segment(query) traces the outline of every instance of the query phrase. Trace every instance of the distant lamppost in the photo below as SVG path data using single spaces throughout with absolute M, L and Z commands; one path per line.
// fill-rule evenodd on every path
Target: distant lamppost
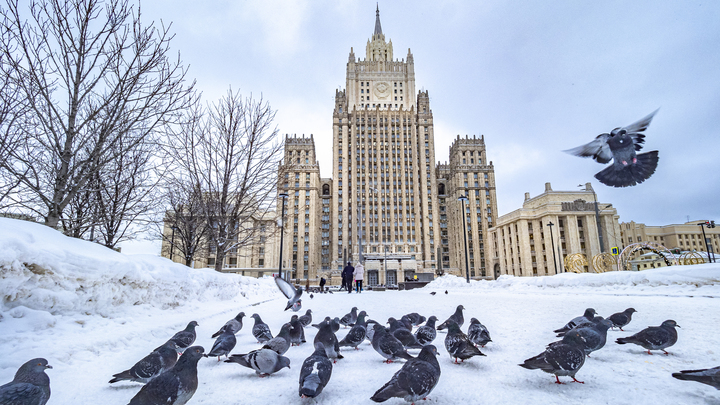
M 169 258 L 172 262 L 173 259 L 174 247 L 174 238 L 175 232 L 177 228 L 176 226 L 172 226 L 171 241 L 171 248 Z
M 286 193 L 279 193 L 278 197 L 282 198 L 281 222 L 281 232 L 280 243 L 279 266 L 279 271 L 278 276 L 283 278 L 282 271 L 283 242 L 284 232 L 284 221 L 285 205 L 286 199 L 289 195 Z
M 558 275 L 557 262 L 555 251 L 554 240 L 552 231 L 552 227 L 556 224 L 551 223 L 553 222 L 548 222 L 547 226 L 551 227 L 550 228 L 551 243 L 553 252 L 553 256 L 555 271 Z
M 602 230 L 601 222 L 599 212 L 598 204 L 596 194 L 593 188 L 592 188 L 589 183 L 585 187 L 584 191 L 592 191 L 594 198 L 594 207 L 595 211 L 599 242 L 600 246 L 601 253 L 605 252 Z M 578 187 L 583 187 L 583 185 L 578 185 Z
M 467 195 L 461 195 L 458 199 L 462 205 L 462 217 L 463 229 L 464 247 L 465 253 L 466 275 L 466 280 L 469 284 L 469 269 L 468 254 L 467 239 L 466 222 L 465 203 L 469 201 Z
M 706 237 L 705 230 L 704 231 L 706 225 L 709 228 L 715 228 L 715 221 L 707 221 L 702 223 L 696 224 L 701 227 L 702 232 L 704 241 L 706 246 L 706 250 L 708 257 L 708 263 L 715 263 L 714 253 L 711 243 L 708 243 L 709 239 Z M 712 257 L 710 256 L 712 252 Z

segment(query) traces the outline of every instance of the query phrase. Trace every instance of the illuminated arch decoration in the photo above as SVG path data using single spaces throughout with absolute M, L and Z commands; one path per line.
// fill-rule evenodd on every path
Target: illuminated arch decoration
M 602 273 L 610 271 L 614 271 L 614 267 L 616 263 L 615 258 L 611 254 L 607 253 L 602 253 L 593 257 L 592 262 L 594 272 L 598 273 Z
M 666 266 L 677 265 L 679 264 L 677 259 L 672 252 L 662 245 L 652 242 L 641 242 L 637 243 L 631 244 L 624 248 L 617 260 L 618 270 L 625 270 L 630 271 L 631 269 L 630 257 L 635 253 L 639 251 L 649 250 L 657 254 L 662 257 L 666 264 Z M 672 262 L 668 259 L 668 255 L 672 258 Z
M 678 260 L 680 264 L 685 265 L 692 265 L 703 264 L 705 261 L 703 257 L 698 253 L 693 251 L 694 252 L 686 252 L 682 254 Z
M 566 270 L 576 273 L 584 273 L 584 266 L 588 266 L 588 262 L 584 254 L 580 253 L 572 253 L 574 254 L 567 255 L 564 260 L 564 266 Z

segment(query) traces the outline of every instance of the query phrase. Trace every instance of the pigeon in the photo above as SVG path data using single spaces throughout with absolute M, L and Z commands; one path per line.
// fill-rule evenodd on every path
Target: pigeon
M 587 324 L 574 328 L 566 333 L 577 333 L 582 340 L 581 348 L 589 358 L 591 353 L 598 350 L 605 346 L 607 337 L 607 331 L 612 325 L 612 321 L 599 317 L 595 318 L 602 318 L 591 324 Z M 551 344 L 556 344 L 561 342 L 555 342 Z
M 652 113 L 639 121 L 628 126 L 615 128 L 609 133 L 600 134 L 590 143 L 564 151 L 570 154 L 582 157 L 591 157 L 599 163 L 604 164 L 614 160 L 612 165 L 595 174 L 595 178 L 605 185 L 616 187 L 628 187 L 644 182 L 655 172 L 658 162 L 658 150 L 639 154 L 635 153 L 642 149 L 645 136 L 642 132 L 647 129 L 658 110 Z
M 577 332 L 572 332 L 565 335 L 562 341 L 552 344 L 542 353 L 526 360 L 520 366 L 529 370 L 539 369 L 545 372 L 556 375 L 556 384 L 565 384 L 559 381 L 559 376 L 570 376 L 576 383 L 585 383 L 574 378 L 576 374 L 583 365 L 585 361 L 585 355 L 582 346 L 582 339 Z
M 343 316 L 340 320 L 340 324 L 346 327 L 351 325 L 355 323 L 357 319 L 357 312 L 358 308 L 357 307 L 353 307 L 349 313 Z
M 434 291 L 429 293 L 432 295 L 435 295 L 437 293 Z
M 439 330 L 443 330 L 447 328 L 449 324 L 453 322 L 457 323 L 460 328 L 463 325 L 464 321 L 462 310 L 465 310 L 464 306 L 458 305 L 454 314 L 453 314 L 444 322 L 435 329 Z
M 685 380 L 694 381 L 709 385 L 719 390 L 720 390 L 720 367 L 714 367 L 716 368 L 693 370 L 685 370 L 677 373 L 673 373 L 672 376 L 677 379 L 681 380 Z
M 145 384 L 162 373 L 172 368 L 175 364 L 178 357 L 177 350 L 177 346 L 174 341 L 170 340 L 139 361 L 129 369 L 112 376 L 115 377 L 108 382 L 113 383 L 125 380 L 135 381 Z
M 264 344 L 263 348 L 267 348 L 272 350 L 281 355 L 287 352 L 287 351 L 292 344 L 290 333 L 292 327 L 290 323 L 285 323 L 281 328 L 280 332 L 272 339 L 271 339 Z
M 315 336 L 313 344 L 322 343 L 325 349 L 327 357 L 333 359 L 333 363 L 338 359 L 342 359 L 343 357 L 340 353 L 338 340 L 333 330 L 332 322 L 323 321 L 320 325 L 319 330 Z
M 210 337 L 215 338 L 219 336 L 223 333 L 224 329 L 229 328 L 233 334 L 237 334 L 243 327 L 242 318 L 246 316 L 244 312 L 240 312 L 236 317 L 226 322 L 224 326 Z
M 196 334 L 195 327 L 199 326 L 196 321 L 191 321 L 184 330 L 176 333 L 170 340 L 176 344 L 178 349 L 178 353 L 182 353 L 190 346 L 194 343 L 196 338 Z
M 417 326 L 421 324 L 426 321 L 425 317 L 420 315 L 417 313 L 411 313 L 406 315 L 403 317 L 408 317 L 408 318 L 411 322 L 413 326 Z
M 388 321 L 390 325 L 390 331 L 395 338 L 396 338 L 407 348 L 419 349 L 423 347 L 417 340 L 410 330 L 408 330 L 402 322 L 395 319 L 391 317 Z
M 217 357 L 218 361 L 220 361 L 220 356 L 225 355 L 227 360 L 229 352 L 233 350 L 236 345 L 237 341 L 235 335 L 232 331 L 232 328 L 228 328 L 226 327 L 221 335 L 217 338 L 212 347 L 209 353 L 204 356 L 209 357 Z
M 263 343 L 273 338 L 273 336 L 268 325 L 264 323 L 259 315 L 255 313 L 251 316 L 255 321 L 252 331 L 253 336 L 257 339 L 259 343 Z
M 483 348 L 487 343 L 492 341 L 490 337 L 489 332 L 486 327 L 482 324 L 475 318 L 471 318 L 470 327 L 469 325 L 467 337 L 473 344 L 482 346 Z
M 49 377 L 45 373 L 45 369 L 52 369 L 45 358 L 35 358 L 23 364 L 17 371 L 12 381 L 4 385 L 0 386 L 0 404 L 16 405 L 45 405 L 48 401 L 51 394 Z
M 448 293 L 448 292 L 446 289 L 445 292 L 446 296 Z
M 321 326 L 326 323 L 330 324 L 330 323 L 332 319 L 328 316 L 327 315 L 324 319 L 324 320 L 317 324 L 312 324 L 311 326 L 316 328 L 319 329 L 320 329 Z
M 633 343 L 641 346 L 647 350 L 648 354 L 652 355 L 651 350 L 662 350 L 666 355 L 670 354 L 664 349 L 676 344 L 678 336 L 675 327 L 681 327 L 673 320 L 667 320 L 657 327 L 649 327 L 631 336 L 617 339 L 615 343 L 622 344 Z
M 202 346 L 193 346 L 186 349 L 173 368 L 163 373 L 146 384 L 130 401 L 128 405 L 154 405 L 158 404 L 177 405 L 184 405 L 192 398 L 198 386 L 197 369 L 197 362 L 203 357 L 204 349 Z
M 290 368 L 290 359 L 280 355 L 276 352 L 270 349 L 263 348 L 244 354 L 234 354 L 227 360 L 224 361 L 227 363 L 237 363 L 243 366 L 255 370 L 256 374 L 261 377 L 266 377 L 280 370 L 285 367 Z
M 613 323 L 613 327 L 616 327 L 623 331 L 623 327 L 627 325 L 632 319 L 632 314 L 637 311 L 633 308 L 629 308 L 625 310 L 625 311 L 613 314 L 608 318 Z
M 553 331 L 556 333 L 563 333 L 568 331 L 575 327 L 583 324 L 587 324 L 591 323 L 596 313 L 595 309 L 591 308 L 587 308 L 582 316 L 576 317 L 574 318 L 561 328 Z
M 314 295 L 312 293 L 308 296 L 312 299 L 314 298 Z
M 421 399 L 425 399 L 432 391 L 437 384 L 441 373 L 440 367 L 436 357 L 438 354 L 437 348 L 433 345 L 426 345 L 421 351 L 417 357 L 406 362 L 399 371 L 394 374 L 390 381 L 377 391 L 370 399 L 376 402 L 382 402 L 394 397 L 402 398 L 406 401 L 411 402 L 415 402 Z
M 278 287 L 288 300 L 285 310 L 291 309 L 296 312 L 301 309 L 301 302 L 300 298 L 302 294 L 302 289 L 298 289 L 293 286 L 289 283 L 283 279 L 279 277 L 275 277 L 275 282 Z
M 459 358 L 463 361 L 477 355 L 481 356 L 485 356 L 468 338 L 461 330 L 457 323 L 451 322 L 448 327 L 448 332 L 445 341 L 445 347 L 451 357 L 455 359 L 455 364 Z
M 372 342 L 372 341 L 374 334 L 374 325 L 378 324 L 379 323 L 373 320 L 367 320 L 366 323 L 366 339 Z
M 425 324 L 425 325 L 419 327 L 415 334 L 415 337 L 419 344 L 424 345 L 429 344 L 433 342 L 436 336 L 435 323 L 438 319 L 434 316 L 430 316 Z
M 292 346 L 293 345 L 299 346 L 301 344 L 306 342 L 304 332 L 304 328 L 302 324 L 297 315 L 293 315 L 290 322 L 291 328 L 289 331 L 290 342 Z
M 343 339 L 339 341 L 339 347 L 352 347 L 358 350 L 357 346 L 365 340 L 366 336 L 367 329 L 367 325 L 365 319 L 367 315 L 365 311 L 361 311 L 358 315 L 356 322 L 347 334 Z
M 305 327 L 311 324 L 312 322 L 312 310 L 308 309 L 305 314 L 299 317 L 301 324 L 302 322 L 303 327 Z
M 403 315 L 399 320 L 399 322 L 401 322 L 407 330 L 412 331 L 413 325 L 413 323 L 410 318 L 406 315 Z
M 327 356 L 325 349 L 322 343 L 318 342 L 315 345 L 315 350 L 303 363 L 300 374 L 299 381 L 299 395 L 303 398 L 315 398 L 320 394 L 329 381 L 332 373 L 333 364 Z
M 374 328 L 374 333 L 372 343 L 373 348 L 386 359 L 385 362 L 390 363 L 398 358 L 409 360 L 413 358 L 406 350 L 402 343 L 381 325 L 375 323 Z

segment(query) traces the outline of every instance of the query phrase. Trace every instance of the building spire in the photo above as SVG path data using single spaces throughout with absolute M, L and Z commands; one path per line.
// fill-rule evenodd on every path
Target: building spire
M 375 36 L 382 35 L 382 31 L 379 14 L 379 4 L 376 3 L 376 19 L 374 32 L 373 36 Z

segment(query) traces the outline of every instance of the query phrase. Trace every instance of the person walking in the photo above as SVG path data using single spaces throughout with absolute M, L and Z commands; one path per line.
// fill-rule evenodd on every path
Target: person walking
M 324 287 L 326 283 L 326 279 L 323 277 L 321 277 L 319 285 L 320 287 L 320 291 L 321 293 L 325 293 Z
M 364 268 L 362 263 L 358 262 L 357 266 L 355 268 L 354 273 L 353 273 L 356 284 L 356 292 L 361 294 L 362 290 L 362 285 L 364 277 Z
M 355 269 L 354 268 L 348 260 L 347 264 L 343 270 L 341 274 L 342 278 L 342 286 L 347 289 L 347 290 L 349 294 L 352 290 L 352 283 L 354 271 Z

